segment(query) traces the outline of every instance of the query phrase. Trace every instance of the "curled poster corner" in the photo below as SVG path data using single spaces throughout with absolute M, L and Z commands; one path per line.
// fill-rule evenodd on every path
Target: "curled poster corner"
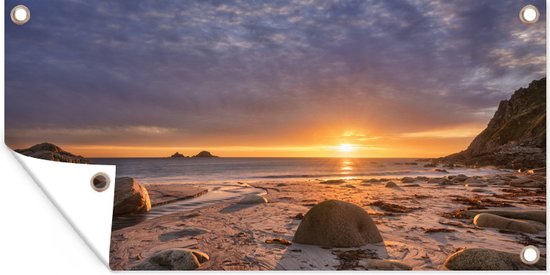
M 116 174 L 116 166 L 110 165 L 79 164 L 58 162 L 29 157 L 11 150 L 15 157 L 19 161 L 56 207 L 104 264 L 108 266 L 113 206 L 114 188 L 114 181 Z M 102 192 L 96 192 L 91 186 L 90 182 L 93 176 L 100 172 L 106 174 L 111 180 L 109 188 Z

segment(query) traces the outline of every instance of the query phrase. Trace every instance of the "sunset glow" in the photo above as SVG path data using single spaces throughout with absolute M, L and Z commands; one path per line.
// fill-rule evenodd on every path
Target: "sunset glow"
M 171 5 L 154 4 L 137 8 L 127 15 L 124 3 L 99 3 L 87 9 L 77 8 L 81 1 L 74 1 L 69 4 L 81 13 L 64 15 L 86 23 L 78 26 L 58 24 L 59 13 L 48 13 L 41 16 L 42 23 L 25 25 L 26 31 L 12 24 L 6 26 L 7 37 L 17 37 L 6 41 L 6 143 L 12 148 L 25 148 L 41 142 L 50 142 L 87 157 L 167 157 L 177 151 L 190 156 L 205 149 L 223 157 L 341 157 L 345 158 L 398 157 L 438 157 L 461 151 L 487 126 L 499 103 L 522 85 L 545 75 L 545 25 L 536 23 L 527 29 L 519 20 L 509 21 L 509 10 L 517 10 L 518 1 L 495 1 L 490 4 L 467 5 L 471 10 L 483 9 L 490 13 L 480 18 L 457 3 L 436 4 L 432 1 L 380 1 L 381 5 L 369 6 L 370 1 L 354 1 L 344 4 L 337 1 L 241 1 L 220 5 L 207 1 L 197 1 L 192 5 L 179 1 Z M 483 34 L 483 41 L 471 35 L 479 32 L 478 24 L 458 24 L 472 20 L 492 32 Z M 55 49 L 44 57 L 43 44 Z M 121 15 L 113 18 L 111 11 Z M 372 22 L 387 22 L 378 26 Z
M 354 150 L 354 146 L 351 144 L 340 144 L 339 149 L 342 152 L 352 152 Z

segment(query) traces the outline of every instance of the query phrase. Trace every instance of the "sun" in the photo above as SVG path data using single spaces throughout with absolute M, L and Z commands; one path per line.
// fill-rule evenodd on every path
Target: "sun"
M 351 144 L 340 144 L 339 146 L 339 150 L 342 152 L 352 152 L 354 150 L 354 146 Z

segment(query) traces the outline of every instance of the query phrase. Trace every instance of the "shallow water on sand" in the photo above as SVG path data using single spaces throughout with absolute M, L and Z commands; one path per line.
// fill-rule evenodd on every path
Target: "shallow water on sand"
M 264 194 L 264 190 L 252 187 L 247 183 L 276 182 L 318 182 L 318 180 L 337 179 L 355 180 L 373 178 L 400 178 L 406 176 L 440 177 L 449 175 L 464 174 L 470 176 L 503 173 L 501 170 L 485 168 L 478 169 L 468 168 L 455 168 L 451 169 L 439 167 L 439 169 L 447 169 L 447 172 L 436 171 L 434 167 L 423 167 L 429 162 L 410 159 L 367 159 L 337 158 L 184 158 L 180 159 L 160 158 L 115 158 L 110 159 L 92 159 L 93 163 L 117 165 L 117 177 L 136 177 L 141 184 L 179 184 L 200 187 L 208 189 L 208 193 L 196 198 L 174 202 L 166 205 L 156 206 L 146 214 L 134 216 L 118 217 L 113 221 L 113 229 L 119 229 L 136 224 L 144 220 L 177 212 L 188 211 L 209 205 L 240 198 L 248 194 Z

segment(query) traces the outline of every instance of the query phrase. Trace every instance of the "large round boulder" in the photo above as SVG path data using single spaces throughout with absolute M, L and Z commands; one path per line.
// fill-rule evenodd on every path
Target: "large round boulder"
M 528 233 L 537 233 L 541 231 L 545 230 L 545 225 L 539 222 L 531 221 L 520 220 L 503 217 L 496 215 L 488 213 L 480 213 L 475 216 L 473 220 L 474 224 L 480 227 L 487 227 L 500 229 L 519 232 Z
M 114 215 L 119 215 L 143 213 L 149 211 L 151 208 L 151 203 L 149 195 L 146 188 L 142 185 L 137 182 L 134 178 L 126 177 L 121 177 L 115 179 L 114 211 Z
M 467 249 L 462 249 L 449 256 L 444 263 L 444 267 L 451 270 L 516 270 L 545 269 L 545 259 L 541 258 L 537 264 L 533 265 L 528 265 L 523 263 L 519 255 L 490 249 L 476 248 L 465 248 Z
M 175 248 L 158 252 L 146 259 L 139 265 L 134 268 L 136 270 L 192 270 L 196 269 L 200 267 L 201 263 L 205 262 L 209 260 L 209 256 L 204 253 L 199 251 L 179 248 Z
M 307 212 L 300 224 L 295 234 L 293 241 L 297 243 L 333 247 L 356 247 L 371 243 L 376 243 L 384 241 L 375 224 L 366 211 L 362 208 L 356 205 L 342 201 L 332 200 L 328 200 L 316 205 Z

